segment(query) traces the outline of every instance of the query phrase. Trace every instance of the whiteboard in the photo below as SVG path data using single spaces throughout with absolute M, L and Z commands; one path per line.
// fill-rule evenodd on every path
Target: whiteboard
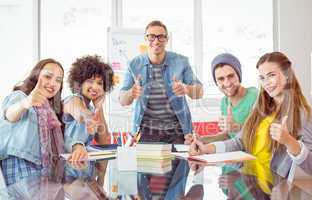
M 113 69 L 115 74 L 119 77 L 120 82 L 114 89 L 109 96 L 108 113 L 109 118 L 108 122 L 108 126 L 111 132 L 131 132 L 132 126 L 132 115 L 134 111 L 131 106 L 122 107 L 119 102 L 118 98 L 119 94 L 123 81 L 123 77 L 131 59 L 140 54 L 140 46 L 144 46 L 144 30 L 137 29 L 117 28 L 113 28 L 109 27 L 107 36 L 108 42 L 108 61 L 111 65 Z
M 117 28 L 113 28 L 109 27 L 108 30 L 108 59 L 110 64 L 111 64 L 114 71 L 123 71 L 127 69 L 127 66 L 130 60 L 141 53 L 139 48 L 143 49 L 145 47 L 144 36 L 144 30 L 136 29 Z

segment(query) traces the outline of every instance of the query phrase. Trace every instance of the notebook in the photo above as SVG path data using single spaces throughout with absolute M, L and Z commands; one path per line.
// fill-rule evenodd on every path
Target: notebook
M 105 150 L 116 152 L 117 150 L 118 145 L 116 144 L 107 144 L 105 145 L 90 145 L 86 146 L 87 151 L 90 152 L 107 151 Z
M 207 154 L 195 156 L 191 156 L 187 153 L 171 153 L 174 155 L 178 157 L 186 159 L 199 161 L 211 164 L 215 163 L 226 162 L 237 162 L 241 161 L 252 160 L 256 159 L 256 157 L 252 155 L 242 151 L 236 151 L 232 152 L 219 153 L 211 154 Z

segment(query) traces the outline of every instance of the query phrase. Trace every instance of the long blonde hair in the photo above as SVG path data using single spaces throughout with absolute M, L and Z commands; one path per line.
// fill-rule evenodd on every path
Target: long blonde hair
M 276 122 L 281 122 L 283 116 L 287 115 L 287 126 L 290 133 L 294 138 L 298 139 L 298 133 L 302 127 L 301 120 L 301 113 L 303 110 L 307 118 L 310 118 L 311 109 L 306 99 L 303 95 L 302 91 L 293 70 L 292 70 L 290 61 L 283 53 L 277 52 L 272 52 L 264 55 L 260 58 L 256 66 L 258 70 L 260 65 L 266 62 L 270 62 L 278 64 L 278 65 L 287 79 L 287 82 L 283 92 L 284 94 L 283 102 L 278 106 L 265 90 L 261 86 L 259 94 L 257 101 L 253 110 L 246 121 L 243 128 L 243 143 L 245 148 L 247 152 L 251 152 L 254 144 L 256 131 L 261 121 L 266 117 L 274 113 Z M 271 149 L 274 150 L 278 149 L 280 147 L 277 141 L 273 141 L 270 137 L 269 144 Z

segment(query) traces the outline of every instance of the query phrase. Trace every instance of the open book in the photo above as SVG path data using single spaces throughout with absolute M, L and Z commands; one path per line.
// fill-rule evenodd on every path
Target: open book
M 116 156 L 116 152 L 114 151 L 105 150 L 101 151 L 93 152 L 88 152 L 88 159 L 86 160 L 90 161 L 102 159 L 108 159 L 115 158 Z M 65 153 L 60 155 L 63 159 L 68 160 L 70 158 L 71 154 L 72 153 Z
M 237 162 L 256 159 L 257 158 L 252 155 L 242 151 L 236 151 L 232 152 L 219 153 L 211 154 L 207 154 L 195 156 L 191 156 L 187 153 L 171 153 L 178 157 L 186 159 L 199 161 L 211 164 L 225 162 Z

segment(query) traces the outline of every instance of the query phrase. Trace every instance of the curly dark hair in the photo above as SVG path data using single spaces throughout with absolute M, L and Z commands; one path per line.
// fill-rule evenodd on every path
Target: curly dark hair
M 100 76 L 102 78 L 103 82 L 103 88 L 105 92 L 110 92 L 113 88 L 114 85 L 113 80 L 114 73 L 110 65 L 103 62 L 101 57 L 97 55 L 92 56 L 88 55 L 83 57 L 79 58 L 76 59 L 69 71 L 68 80 L 69 86 L 72 92 L 75 93 L 80 93 L 82 83 L 86 80 L 96 76 Z

